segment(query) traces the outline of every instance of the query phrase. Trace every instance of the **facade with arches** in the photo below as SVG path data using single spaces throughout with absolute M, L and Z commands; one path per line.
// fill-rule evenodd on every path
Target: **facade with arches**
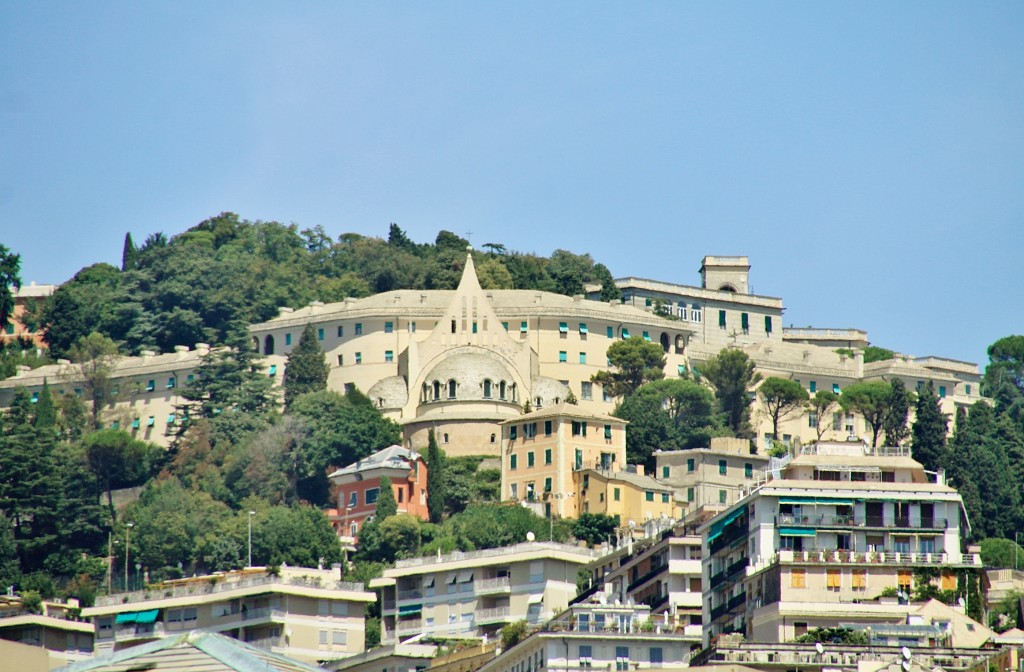
M 572 394 L 584 411 L 608 415 L 616 402 L 590 380 L 594 373 L 607 368 L 607 348 L 621 338 L 640 338 L 661 344 L 666 353 L 666 375 L 676 375 L 687 370 L 686 350 L 693 332 L 689 326 L 619 302 L 603 302 L 533 290 L 484 290 L 480 286 L 469 254 L 457 290 L 399 290 L 331 304 L 315 303 L 301 309 L 282 309 L 277 318 L 251 327 L 253 340 L 269 363 L 283 369 L 306 324 L 311 322 L 331 368 L 327 386 L 340 392 L 353 386 L 369 396 L 384 414 L 402 424 L 405 448 L 424 449 L 431 427 L 440 446 L 450 455 L 500 455 L 501 423 L 520 416 L 527 405 L 534 410 L 561 404 Z

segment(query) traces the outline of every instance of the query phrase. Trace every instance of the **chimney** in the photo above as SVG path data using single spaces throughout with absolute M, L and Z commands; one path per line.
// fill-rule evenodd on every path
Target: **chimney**
M 180 354 L 182 353 L 186 353 L 190 351 L 189 347 L 185 345 L 178 345 L 174 347 L 175 352 Z
M 150 359 L 156 355 L 156 352 L 152 350 L 144 350 L 139 353 L 143 360 L 147 360 Z
M 200 355 L 204 355 L 208 353 L 210 349 L 210 345 L 207 343 L 196 343 L 194 348 Z

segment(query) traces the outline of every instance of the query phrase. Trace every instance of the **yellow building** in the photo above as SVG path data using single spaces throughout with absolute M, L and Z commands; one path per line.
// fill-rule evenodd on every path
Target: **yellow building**
M 595 468 L 585 469 L 574 472 L 574 486 L 581 513 L 601 514 L 618 517 L 622 525 L 632 527 L 656 518 L 677 519 L 681 517 L 682 504 L 672 486 L 644 474 L 642 466 L 630 465 L 622 470 Z

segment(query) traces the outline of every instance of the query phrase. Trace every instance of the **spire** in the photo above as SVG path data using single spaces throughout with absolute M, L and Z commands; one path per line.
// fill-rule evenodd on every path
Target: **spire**
M 471 251 L 471 248 L 468 250 L 466 263 L 464 269 L 457 291 L 460 295 L 467 292 L 473 293 L 480 292 L 481 288 L 476 274 L 475 267 Z

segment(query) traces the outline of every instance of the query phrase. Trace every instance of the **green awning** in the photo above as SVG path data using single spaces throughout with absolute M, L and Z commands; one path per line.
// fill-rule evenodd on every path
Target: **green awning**
M 276 371 L 277 367 L 276 364 L 275 365 L 271 365 L 268 372 L 269 376 L 272 376 L 276 375 Z
M 742 515 L 746 510 L 745 506 L 738 509 L 722 519 L 713 523 L 708 536 L 708 541 L 709 543 L 722 534 L 722 533 L 726 527 Z
M 129 613 L 123 613 L 117 614 L 115 620 L 115 624 L 133 623 L 137 622 L 138 612 L 133 612 Z
M 588 328 L 586 324 L 587 323 L 580 323 L 579 326 L 579 332 L 583 334 L 587 334 L 588 332 Z
M 816 530 L 807 528 L 780 527 L 779 530 L 781 536 L 794 536 L 811 537 L 816 536 Z
M 414 604 L 412 605 L 401 605 L 398 612 L 400 616 L 412 615 L 421 613 L 422 609 L 422 604 Z
M 137 418 L 133 420 L 132 424 L 132 428 L 134 429 L 138 429 L 140 424 L 140 422 L 138 418 Z
M 153 609 L 140 612 L 138 612 L 136 622 L 140 624 L 148 624 L 153 623 L 156 621 L 159 610 L 157 609 Z

